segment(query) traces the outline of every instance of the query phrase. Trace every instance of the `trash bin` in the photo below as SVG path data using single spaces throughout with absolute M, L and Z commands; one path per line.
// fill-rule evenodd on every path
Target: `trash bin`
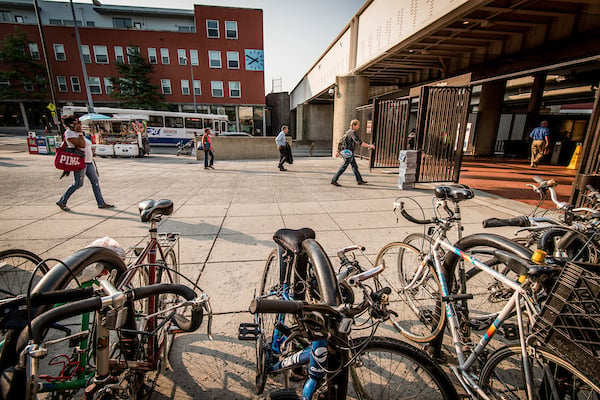
M 399 170 L 398 187 L 401 189 L 413 189 L 415 183 L 417 179 L 417 172 L 418 150 L 402 150 L 399 154 Z
M 48 152 L 47 141 L 45 136 L 41 136 L 36 138 L 36 142 L 38 149 L 38 154 L 49 154 Z
M 557 141 L 554 145 L 552 150 L 550 163 L 552 164 L 550 165 L 558 165 L 560 161 L 560 159 L 562 148 L 562 143 L 561 141 Z

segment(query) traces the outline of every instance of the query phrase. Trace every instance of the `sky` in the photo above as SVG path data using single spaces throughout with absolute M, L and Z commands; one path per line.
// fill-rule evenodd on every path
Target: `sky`
M 333 41 L 365 2 L 365 0 L 206 0 L 199 1 L 189 0 L 169 0 L 169 8 L 193 10 L 193 4 L 212 5 L 251 8 L 259 8 L 263 10 L 263 26 L 265 69 L 265 94 L 272 93 L 274 79 L 282 79 L 275 91 L 290 92 L 300 81 L 317 59 Z M 99 0 L 103 4 L 156 7 L 165 8 L 165 0 Z M 74 0 L 75 3 L 91 3 L 91 0 Z

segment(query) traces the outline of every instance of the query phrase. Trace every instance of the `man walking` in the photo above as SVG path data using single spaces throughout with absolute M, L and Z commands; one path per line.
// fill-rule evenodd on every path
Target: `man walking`
M 331 184 L 335 186 L 341 186 L 337 181 L 350 164 L 358 185 L 363 185 L 368 182 L 363 180 L 358 168 L 354 155 L 355 146 L 358 145 L 367 148 L 372 149 L 376 148 L 374 144 L 369 144 L 362 142 L 357 133 L 360 127 L 360 121 L 355 119 L 350 122 L 350 127 L 340 141 L 341 146 L 338 146 L 336 157 L 342 156 L 344 158 L 344 162 L 332 179 Z
M 529 135 L 529 137 L 533 140 L 531 146 L 531 167 L 535 168 L 538 164 L 541 159 L 544 155 L 547 148 L 549 149 L 549 139 L 550 131 L 548 127 L 548 122 L 544 120 L 541 122 L 540 126 L 533 129 Z
M 287 125 L 282 125 L 281 130 L 275 140 L 276 144 L 278 147 L 280 155 L 280 160 L 278 165 L 279 171 L 288 171 L 284 167 L 284 163 L 286 162 L 288 155 L 287 145 L 286 138 L 286 134 L 288 133 L 289 129 Z

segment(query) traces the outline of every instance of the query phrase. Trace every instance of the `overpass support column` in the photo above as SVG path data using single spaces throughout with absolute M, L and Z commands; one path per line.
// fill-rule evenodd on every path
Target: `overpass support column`
M 305 132 L 304 115 L 305 110 L 304 104 L 299 104 L 297 105 L 296 114 L 296 140 L 299 141 L 303 141 L 306 136 L 307 136 Z M 280 127 L 277 128 L 280 129 Z
M 533 129 L 538 126 L 541 121 L 539 118 L 539 111 L 541 107 L 546 78 L 546 73 L 539 73 L 534 75 L 534 80 L 528 105 L 525 127 L 525 131 L 523 133 L 523 139 L 528 140 L 528 135 L 531 131 Z
M 368 103 L 369 83 L 369 79 L 361 76 L 336 76 L 336 85 L 334 97 L 333 138 L 332 153 L 333 157 L 337 151 L 337 142 L 349 127 L 350 121 L 355 118 L 356 113 L 355 111 L 356 107 L 364 105 Z
M 506 85 L 506 80 L 483 83 L 479 104 L 479 116 L 477 126 L 477 131 L 474 142 L 474 155 L 479 156 L 484 156 L 493 155 L 501 114 Z

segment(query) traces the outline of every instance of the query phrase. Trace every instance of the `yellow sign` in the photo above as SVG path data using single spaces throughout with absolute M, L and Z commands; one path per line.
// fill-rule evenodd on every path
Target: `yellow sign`
M 580 156 L 582 148 L 582 144 L 578 144 L 571 159 L 570 163 L 567 167 L 567 169 L 576 169 Z
M 56 110 L 56 106 L 52 102 L 48 104 L 47 107 L 51 112 L 55 112 Z

